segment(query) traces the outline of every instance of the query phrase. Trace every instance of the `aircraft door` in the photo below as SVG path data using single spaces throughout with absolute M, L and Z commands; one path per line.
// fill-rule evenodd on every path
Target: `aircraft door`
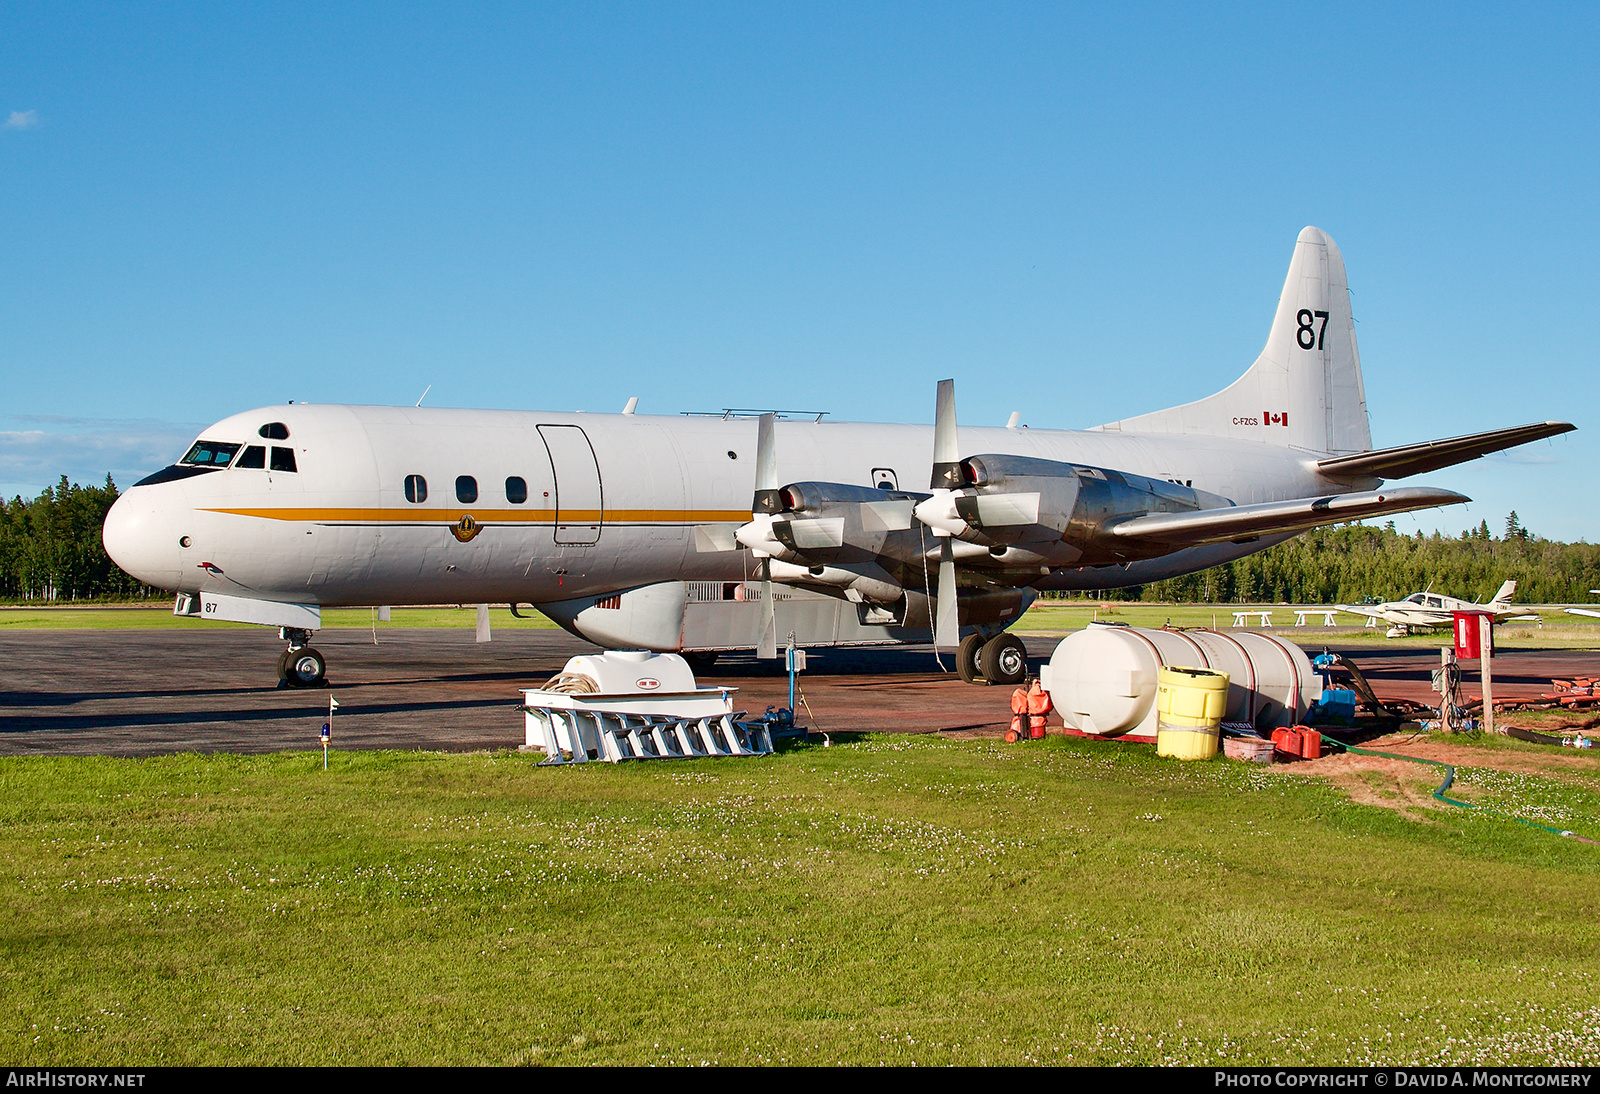
M 556 503 L 554 538 L 556 544 L 591 545 L 597 542 L 603 523 L 603 491 L 597 461 L 591 444 L 581 426 L 539 425 L 538 430 L 549 454 L 554 476 Z

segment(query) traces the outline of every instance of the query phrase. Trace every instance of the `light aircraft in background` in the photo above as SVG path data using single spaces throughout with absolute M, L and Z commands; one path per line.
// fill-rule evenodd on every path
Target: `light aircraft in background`
M 1217 395 L 1081 431 L 957 426 L 953 383 L 939 384 L 934 426 L 741 417 L 620 415 L 297 404 L 238 413 L 206 429 L 180 461 L 132 486 L 113 507 L 103 528 L 107 553 L 139 581 L 177 592 L 176 613 L 278 627 L 288 647 L 279 659 L 280 680 L 297 687 L 322 683 L 326 662 L 309 644 L 324 606 L 428 603 L 530 603 L 574 633 L 605 646 L 694 651 L 753 648 L 770 657 L 781 634 L 803 645 L 926 643 L 957 651 L 956 668 L 968 681 L 1015 682 L 1027 671 L 1021 640 L 1004 632 L 1041 590 L 1118 588 L 1181 575 L 1237 559 L 1318 526 L 1468 501 L 1450 489 L 1381 485 L 1573 429 L 1556 421 L 1373 451 L 1342 255 L 1321 230 L 1301 231 L 1265 347 L 1252 367 Z
M 1390 625 L 1387 637 L 1401 637 L 1416 629 L 1428 630 L 1453 626 L 1453 611 L 1477 611 L 1493 613 L 1495 624 L 1512 620 L 1539 620 L 1539 615 L 1519 611 L 1511 602 L 1517 586 L 1516 580 L 1506 580 L 1487 603 L 1480 604 L 1458 598 L 1434 594 L 1429 590 L 1413 594 L 1402 600 L 1367 606 L 1336 605 L 1338 610 L 1369 617 L 1369 625 L 1380 619 Z

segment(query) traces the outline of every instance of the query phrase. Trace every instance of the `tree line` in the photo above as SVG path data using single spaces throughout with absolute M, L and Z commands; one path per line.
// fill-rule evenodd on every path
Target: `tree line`
M 0 497 L 0 599 L 12 601 L 71 601 L 140 598 L 164 595 L 124 573 L 107 556 L 100 536 L 105 516 L 119 495 L 118 489 L 108 474 L 104 486 L 79 486 L 63 476 L 57 486 L 46 489 L 31 502 L 18 496 L 8 503 Z
M 1509 578 L 1518 582 L 1515 600 L 1522 603 L 1583 603 L 1596 599 L 1589 591 L 1600 587 L 1600 545 L 1552 542 L 1531 534 L 1512 511 L 1501 536 L 1495 537 L 1486 521 L 1455 536 L 1397 532 L 1392 522 L 1379 527 L 1352 524 L 1318 529 L 1239 560 L 1187 576 L 1087 595 L 1099 598 L 1182 602 L 1352 604 L 1367 596 L 1392 601 L 1431 587 L 1434 592 L 1484 602 Z
M 1366 596 L 1391 601 L 1431 586 L 1435 592 L 1477 600 L 1487 599 L 1506 578 L 1519 581 L 1516 599 L 1524 603 L 1580 603 L 1594 599 L 1588 591 L 1600 587 L 1600 544 L 1550 542 L 1528 532 L 1514 511 L 1506 519 L 1502 536 L 1494 536 L 1486 521 L 1455 536 L 1398 533 L 1392 522 L 1383 526 L 1347 525 L 1319 529 L 1228 564 L 1186 576 L 1133 587 L 1067 595 L 1136 600 L 1224 603 L 1353 603 Z M 122 572 L 106 555 L 100 534 L 104 519 L 119 493 L 109 474 L 103 486 L 79 486 L 65 477 L 31 501 L 0 499 L 0 601 L 51 601 L 143 598 L 165 595 Z

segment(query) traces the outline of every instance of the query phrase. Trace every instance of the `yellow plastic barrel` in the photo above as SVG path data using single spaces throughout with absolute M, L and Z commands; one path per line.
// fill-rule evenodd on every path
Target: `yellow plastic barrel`
M 1209 669 L 1177 666 L 1164 666 L 1159 670 L 1157 694 L 1157 754 L 1185 760 L 1210 758 L 1218 752 L 1219 726 L 1227 707 L 1229 675 Z

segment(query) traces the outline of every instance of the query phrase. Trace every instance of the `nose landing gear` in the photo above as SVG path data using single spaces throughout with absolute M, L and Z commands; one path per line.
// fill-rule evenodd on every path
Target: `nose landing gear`
M 280 628 L 280 636 L 290 644 L 278 660 L 277 667 L 280 687 L 301 688 L 313 688 L 325 686 L 326 663 L 322 653 L 309 646 L 310 632 L 299 628 Z

